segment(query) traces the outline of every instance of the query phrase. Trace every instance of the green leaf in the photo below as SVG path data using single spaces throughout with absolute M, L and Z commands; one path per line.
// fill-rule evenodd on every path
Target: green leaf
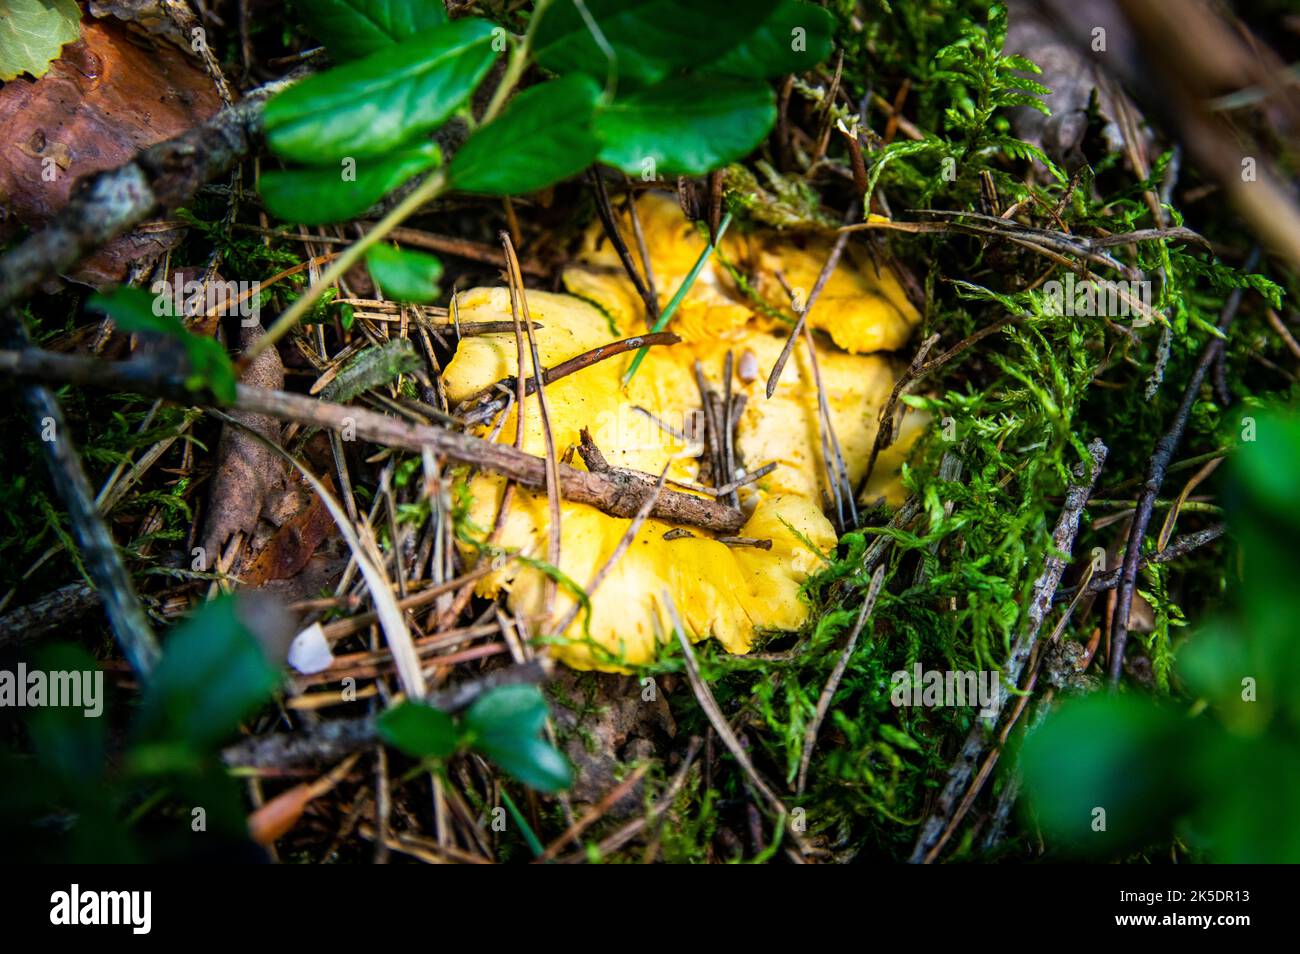
M 466 713 L 463 726 L 469 743 L 519 781 L 540 791 L 553 792 L 566 788 L 572 783 L 572 770 L 562 755 L 540 737 L 548 711 L 540 690 L 531 685 L 502 686 L 484 695 Z
M 450 174 L 453 185 L 461 190 L 495 195 L 533 192 L 581 171 L 595 159 L 600 147 L 592 128 L 592 119 L 600 91 L 595 81 L 581 74 L 576 74 L 532 87 L 513 98 L 498 118 L 476 131 L 460 149 L 451 163 Z
M 776 120 L 775 94 L 765 82 L 751 80 L 688 76 L 672 79 L 651 88 L 622 96 L 596 114 L 596 130 L 603 144 L 599 158 L 631 174 L 642 174 L 651 160 L 654 175 L 699 175 L 746 155 L 762 141 Z
M 302 5 L 306 29 L 324 44 L 335 61 L 355 59 L 390 47 L 397 43 L 447 22 L 446 12 L 440 0 L 313 0 Z
M 24 72 L 38 78 L 46 73 L 51 62 L 58 57 L 63 46 L 78 39 L 81 13 L 75 0 L 0 0 L 0 80 L 11 81 Z
M 440 292 L 437 283 L 442 273 L 442 265 L 438 259 L 425 253 L 401 249 L 379 243 L 370 249 L 366 257 L 371 276 L 387 297 L 406 302 L 426 303 L 436 298 Z
M 339 169 L 315 168 L 263 172 L 260 181 L 260 191 L 265 207 L 279 219 L 307 225 L 317 225 L 349 220 L 363 213 L 386 195 L 414 176 L 440 164 L 442 154 L 435 143 L 424 143 L 414 149 L 395 153 L 379 158 L 362 159 L 353 163 L 343 159 Z
M 445 759 L 454 753 L 458 745 L 458 734 L 451 718 L 446 713 L 422 703 L 405 701 L 382 713 L 378 721 L 378 731 L 381 738 L 388 744 L 416 758 L 430 758 Z
M 436 128 L 467 100 L 496 57 L 491 45 L 493 26 L 482 20 L 467 17 L 447 24 L 347 64 L 306 79 L 273 98 L 266 107 L 264 121 L 269 143 L 279 154 L 310 164 L 335 165 L 343 159 L 382 155 L 411 142 Z
M 190 373 L 185 383 L 190 390 L 200 392 L 206 389 L 224 403 L 232 403 L 236 397 L 236 378 L 232 363 L 222 347 L 214 339 L 193 335 L 178 318 L 170 314 L 169 300 L 167 295 L 152 296 L 137 288 L 120 286 L 107 292 L 93 295 L 87 302 L 88 308 L 105 312 L 121 330 L 129 332 L 146 332 L 168 336 L 178 341 L 185 350 Z
M 258 642 L 237 615 L 235 597 L 224 596 L 203 605 L 187 619 L 176 626 L 165 643 L 163 655 L 147 687 L 141 707 L 139 729 L 142 741 L 165 747 L 169 744 L 200 750 L 214 746 L 235 733 L 242 721 L 267 702 L 279 682 L 279 672 L 266 658 Z
M 831 51 L 835 19 L 829 11 L 804 0 L 784 0 L 755 31 L 730 48 L 717 60 L 702 68 L 706 72 L 752 78 L 761 78 L 809 71 L 827 59 Z
M 776 6 L 777 0 L 748 0 L 743 6 L 729 0 L 586 0 L 585 7 L 614 55 L 613 65 L 573 0 L 557 0 L 545 12 L 536 29 L 533 45 L 536 62 L 558 73 L 585 72 L 603 80 L 612 72 L 621 80 L 655 83 L 677 68 L 713 61 L 764 21 Z

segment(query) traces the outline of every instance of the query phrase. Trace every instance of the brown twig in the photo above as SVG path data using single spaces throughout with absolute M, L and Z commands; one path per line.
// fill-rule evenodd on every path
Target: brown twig
M 676 344 L 681 339 L 673 332 L 658 332 L 618 340 L 589 350 L 543 370 L 541 377 L 545 384 L 549 385 L 573 373 L 588 368 L 605 359 L 644 347 Z M 506 407 L 507 399 L 500 396 L 501 389 L 516 388 L 518 376 L 510 376 L 494 383 L 463 402 L 457 410 L 463 422 L 471 426 L 484 422 Z M 535 376 L 526 380 L 524 395 L 536 394 L 537 381 Z
M 427 448 L 438 454 L 500 474 L 537 490 L 545 487 L 547 461 L 512 448 L 444 428 L 413 423 L 357 407 L 333 404 L 285 392 L 240 385 L 233 408 L 337 431 L 348 430 L 373 443 L 419 452 Z M 109 362 L 31 349 L 0 351 L 0 371 L 28 380 L 53 380 L 170 398 L 188 405 L 201 397 L 185 389 L 184 378 L 146 361 Z M 633 517 L 656 482 L 651 475 L 615 467 L 607 474 L 596 474 L 562 465 L 558 467 L 561 494 L 568 500 L 588 504 L 614 516 Z M 745 522 L 742 512 L 697 496 L 665 489 L 655 504 L 651 515 L 669 522 L 698 526 L 719 533 L 735 533 Z
M 1112 685 L 1116 685 L 1121 675 L 1128 631 L 1128 620 L 1132 607 L 1142 543 L 1171 460 L 1181 441 L 1182 435 L 1207 373 L 1224 346 L 1224 337 L 1214 337 L 1206 346 L 1185 390 L 1182 400 L 1169 429 L 1158 441 L 1148 465 L 1147 476 L 1133 516 L 1112 618 L 1111 656 L 1108 660 L 1108 674 Z M 1217 327 L 1220 334 L 1226 333 L 1235 318 L 1243 296 L 1243 289 L 1237 288 L 1232 290 L 1225 302 Z M 1259 260 L 1259 250 L 1256 246 L 1243 265 L 1243 271 L 1251 271 Z
M 425 249 L 495 266 L 500 261 L 499 254 L 491 245 L 451 236 L 445 236 L 403 226 L 393 228 L 389 233 L 389 238 L 404 245 Z M 550 273 L 550 268 L 533 258 L 525 258 L 520 261 L 521 273 L 538 278 L 546 278 Z M 370 227 L 375 223 L 366 223 Z
M 802 332 L 808 316 L 826 283 L 837 266 L 847 242 L 848 230 L 842 230 L 838 235 L 825 263 L 803 308 L 799 310 L 797 321 L 770 372 L 766 386 L 766 396 L 769 400 L 775 393 L 780 377 L 794 347 Z

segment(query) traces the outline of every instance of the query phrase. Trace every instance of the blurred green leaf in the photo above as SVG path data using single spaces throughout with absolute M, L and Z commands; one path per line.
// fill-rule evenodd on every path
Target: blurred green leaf
M 530 88 L 512 99 L 498 118 L 475 132 L 456 154 L 449 169 L 453 186 L 464 191 L 495 195 L 528 193 L 540 189 L 581 171 L 595 159 L 600 147 L 591 126 L 600 87 L 587 75 L 575 74 Z
M 437 284 L 442 274 L 442 263 L 435 257 L 425 253 L 397 248 L 382 244 L 374 245 L 367 253 L 366 260 L 371 276 L 388 298 L 406 302 L 427 303 L 436 298 L 440 292 Z
M 174 628 L 164 645 L 163 655 L 145 691 L 137 726 L 141 742 L 188 746 L 201 752 L 232 736 L 243 721 L 269 700 L 279 681 L 279 672 L 266 658 L 258 642 L 237 615 L 234 597 L 224 596 L 203 605 Z M 186 762 L 183 752 L 176 757 L 179 764 Z
M 419 702 L 405 701 L 383 712 L 378 721 L 378 731 L 381 738 L 388 744 L 416 758 L 447 758 L 455 752 L 459 742 L 458 732 L 450 716 L 439 710 Z
M 259 188 L 265 207 L 275 216 L 286 221 L 309 225 L 316 225 L 349 220 L 363 213 L 386 195 L 416 175 L 439 165 L 442 154 L 435 143 L 424 143 L 413 149 L 397 152 L 378 158 L 361 159 L 350 166 L 342 159 L 339 169 L 317 167 L 284 171 L 268 171 L 261 174 Z
M 55 706 L 48 703 L 31 710 L 27 725 L 34 752 L 43 768 L 51 772 L 66 786 L 78 786 L 96 782 L 103 771 L 105 758 L 106 718 L 105 680 L 96 660 L 78 646 L 60 645 L 51 647 L 40 654 L 28 671 L 43 671 L 48 681 L 56 678 L 55 674 L 63 674 L 76 678 L 82 698 L 80 706 Z M 93 706 L 88 694 L 99 694 Z M 87 714 L 94 708 L 98 708 L 98 714 Z
M 441 0 L 311 0 L 300 4 L 307 30 L 324 44 L 335 62 L 366 56 L 445 23 L 448 19 Z
M 803 0 L 783 0 L 755 31 L 732 46 L 718 59 L 701 68 L 705 72 L 752 78 L 760 78 L 807 72 L 826 60 L 830 55 L 835 21 L 830 11 Z
M 602 142 L 600 159 L 631 174 L 642 174 L 650 161 L 655 175 L 700 175 L 751 152 L 765 137 L 776 119 L 775 95 L 769 85 L 761 81 L 714 77 L 684 76 L 621 97 L 597 112 L 595 129 Z
M 467 100 L 496 57 L 492 44 L 493 25 L 475 18 L 463 18 L 431 30 L 360 59 L 303 80 L 273 98 L 265 108 L 264 123 L 269 143 L 278 154 L 309 164 L 336 165 L 343 159 L 379 156 L 410 143 L 436 128 Z
M 1176 819 L 1190 805 L 1194 794 L 1188 787 L 1188 759 L 1195 746 L 1194 722 L 1148 699 L 1127 695 L 1095 695 L 1064 700 L 1045 722 L 1031 731 L 1024 741 L 1020 764 L 1036 820 L 1051 837 L 1080 853 L 1095 857 L 1109 856 L 1153 842 L 1172 831 Z M 1101 823 L 1098 810 L 1104 811 L 1105 830 L 1096 830 Z
M 503 686 L 487 693 L 474 704 L 465 715 L 463 726 L 468 743 L 522 783 L 543 792 L 560 791 L 572 783 L 572 770 L 563 756 L 539 736 L 549 712 L 539 689 L 531 685 Z
M 194 391 L 209 390 L 222 402 L 229 403 L 236 399 L 236 378 L 230 358 L 214 339 L 196 336 L 186 328 L 179 318 L 171 315 L 167 296 L 153 297 L 139 288 L 120 286 L 107 292 L 94 294 L 87 301 L 87 308 L 105 312 L 121 330 L 129 332 L 145 332 L 168 336 L 178 341 L 185 350 L 190 372 L 185 386 Z
M 1195 789 L 1202 793 L 1198 807 L 1184 825 L 1184 835 L 1217 863 L 1295 864 L 1300 861 L 1300 827 L 1294 814 L 1300 802 L 1300 754 L 1294 740 L 1271 737 L 1246 739 L 1224 732 L 1209 733 L 1197 750 L 1194 761 L 1197 774 Z
M 750 0 L 741 6 L 727 0 L 586 0 L 585 8 L 616 59 L 613 64 L 573 0 L 558 0 L 547 9 L 537 27 L 533 48 L 536 61 L 557 73 L 581 71 L 603 80 L 613 71 L 621 83 L 654 83 L 677 68 L 705 63 L 715 59 L 758 27 L 776 6 L 776 0 Z

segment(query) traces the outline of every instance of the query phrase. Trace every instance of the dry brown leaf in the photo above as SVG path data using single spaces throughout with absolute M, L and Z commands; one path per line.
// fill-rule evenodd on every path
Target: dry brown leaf
M 334 523 L 324 503 L 309 490 L 291 495 L 298 505 L 281 522 L 267 542 L 238 574 L 245 586 L 260 587 L 271 581 L 291 579 L 306 566 L 320 545 L 335 532 Z
M 260 514 L 271 494 L 284 485 L 283 467 L 278 456 L 240 428 L 224 426 L 216 457 L 216 466 L 208 496 L 209 504 L 202 539 L 210 566 L 214 565 L 221 549 L 234 534 L 241 532 L 250 538 L 255 531 Z M 276 348 L 268 348 L 258 356 L 240 380 L 246 385 L 277 390 L 283 389 L 284 370 Z M 280 423 L 274 419 L 241 411 L 231 411 L 230 416 L 274 444 L 280 444 Z M 259 327 L 241 329 L 242 344 L 246 350 L 262 332 Z

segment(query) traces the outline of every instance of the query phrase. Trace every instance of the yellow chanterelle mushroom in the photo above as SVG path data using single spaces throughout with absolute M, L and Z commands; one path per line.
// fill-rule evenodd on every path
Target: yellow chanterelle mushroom
M 752 295 L 796 281 L 811 289 L 826 252 L 792 247 L 781 236 L 757 234 L 724 243 L 722 254 L 740 273 L 756 276 L 748 292 L 737 287 L 725 269 L 706 267 L 669 326 L 684 339 L 676 345 L 650 348 L 636 377 L 623 382 L 632 353 L 609 358 L 546 385 L 553 440 L 558 452 L 578 444 L 585 428 L 609 464 L 691 484 L 699 478 L 702 427 L 696 367 L 719 394 L 727 352 L 733 355 L 732 393 L 747 398 L 736 428 L 736 450 L 743 473 L 776 462 L 773 472 L 739 491 L 748 518 L 739 536 L 771 541 L 771 549 L 726 545 L 704 531 L 648 519 L 564 634 L 551 632 L 575 606 L 570 584 L 554 588 L 550 618 L 545 618 L 549 575 L 538 565 L 547 556 L 552 528 L 546 492 L 518 489 L 493 542 L 502 549 L 531 559 L 510 561 L 480 581 L 481 594 L 508 593 L 509 608 L 556 638 L 551 652 L 572 667 L 614 670 L 649 661 L 670 633 L 664 598 L 671 598 L 693 640 L 714 636 L 729 652 L 746 653 L 760 631 L 797 629 L 807 618 L 799 587 L 837 541 L 822 507 L 824 481 L 817 391 L 806 346 L 796 346 L 772 399 L 765 398 L 765 382 L 789 329 L 758 311 Z M 643 304 L 595 225 L 587 237 L 581 257 L 563 276 L 571 294 L 526 293 L 543 369 L 604 344 L 645 331 Z M 828 283 L 809 320 L 839 344 L 854 351 L 898 347 L 918 318 L 891 274 L 845 261 Z M 850 479 L 856 485 L 865 470 L 880 410 L 897 375 L 891 358 L 816 345 L 822 385 Z M 630 523 L 587 505 L 561 501 L 559 571 L 568 582 L 585 588 L 619 546 Z M 651 194 L 637 204 L 661 301 L 665 305 L 706 244 L 671 201 Z M 512 333 L 464 337 L 443 377 L 449 399 L 458 403 L 517 373 L 517 339 Z M 510 292 L 504 288 L 479 288 L 458 294 L 456 306 L 460 322 L 510 320 Z M 505 480 L 481 474 L 469 481 L 470 522 L 485 538 L 496 523 Z M 541 457 L 547 447 L 537 396 L 525 400 L 523 450 Z M 885 485 L 898 464 L 897 457 L 879 463 L 866 495 L 897 500 L 898 490 Z M 505 444 L 515 440 L 515 407 L 480 429 Z M 532 362 L 525 348 L 525 374 L 532 377 Z

